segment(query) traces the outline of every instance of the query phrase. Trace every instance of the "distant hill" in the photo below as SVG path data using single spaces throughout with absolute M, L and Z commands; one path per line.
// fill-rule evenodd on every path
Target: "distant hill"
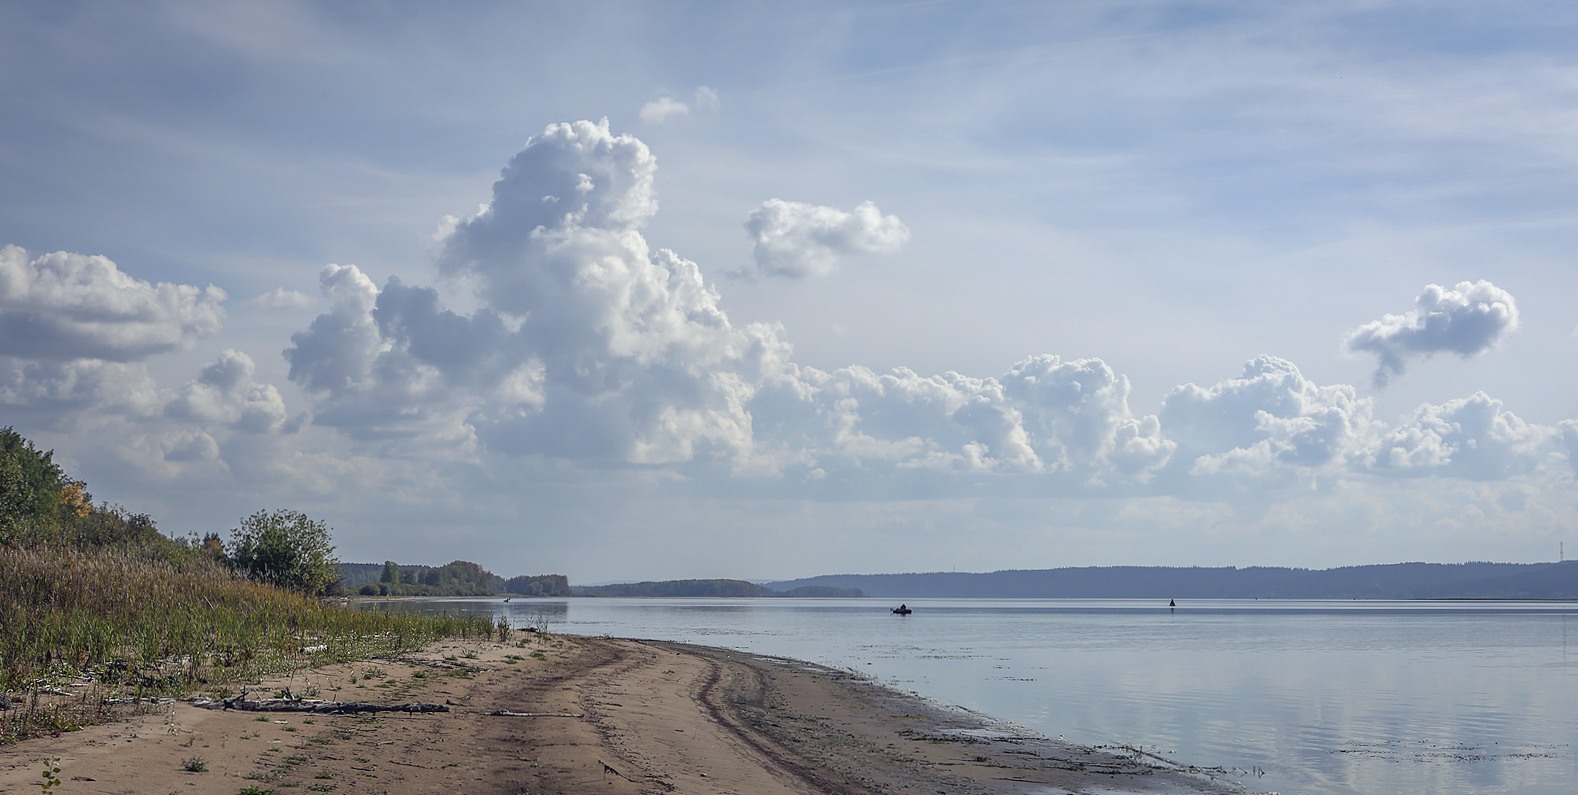
M 812 586 L 858 589 L 871 597 L 896 598 L 942 597 L 1049 598 L 1296 598 L 1391 599 L 1578 599 L 1578 560 L 1559 563 L 1523 564 L 1475 562 L 1459 564 L 1408 563 L 1349 567 L 1320 570 L 1270 567 L 1225 568 L 1137 567 L 1097 567 L 999 571 L 988 573 L 929 573 L 850 575 L 827 575 L 765 584 L 768 589 L 783 590 Z
M 863 596 L 861 589 L 816 585 L 799 586 L 783 591 L 740 580 L 718 579 L 703 579 L 611 584 L 595 586 L 572 586 L 571 591 L 577 596 L 620 597 L 833 597 L 856 598 Z

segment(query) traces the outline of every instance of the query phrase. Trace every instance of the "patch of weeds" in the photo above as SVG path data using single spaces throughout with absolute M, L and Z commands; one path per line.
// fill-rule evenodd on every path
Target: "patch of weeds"
M 290 726 L 286 726 L 282 729 L 287 732 L 296 732 L 300 730 L 296 727 Z
M 307 787 L 308 790 L 318 792 L 329 792 L 335 790 L 337 785 L 329 784 L 314 784 Z
M 259 787 L 255 785 L 250 785 L 238 791 L 237 795 L 277 795 L 276 790 Z
M 206 772 L 207 768 L 206 760 L 199 756 L 194 756 L 183 760 L 180 767 L 187 772 L 196 773 Z
M 288 765 L 299 765 L 304 763 L 307 761 L 305 757 L 297 755 L 288 757 L 283 762 Z
M 260 715 L 254 718 L 254 722 L 265 722 L 263 723 L 271 722 L 271 719 L 265 715 Z
M 330 772 L 326 771 L 320 771 L 313 777 L 316 779 L 333 779 L 334 777 Z
M 470 659 L 477 659 L 480 655 L 474 650 L 467 650 L 461 655 L 465 658 Z
M 359 763 L 368 763 L 370 760 L 364 757 L 354 757 L 353 760 Z
M 428 674 L 427 670 L 418 670 L 413 673 L 413 677 L 419 679 L 423 679 L 427 678 Z
M 309 725 L 315 724 L 315 720 L 311 719 L 305 719 L 302 723 Z

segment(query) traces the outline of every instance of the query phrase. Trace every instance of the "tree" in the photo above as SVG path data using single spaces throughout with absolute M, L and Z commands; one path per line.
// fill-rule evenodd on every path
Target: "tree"
M 53 451 L 40 451 L 27 439 L 8 426 L 0 430 L 0 542 L 41 543 L 59 543 L 61 534 L 60 519 L 65 512 L 63 495 L 71 483 L 52 459 Z M 80 499 L 86 495 L 79 488 L 73 490 L 70 497 Z
M 335 547 L 330 544 L 330 530 L 326 525 L 298 512 L 281 509 L 271 512 L 260 511 L 242 520 L 240 526 L 231 531 L 230 557 L 236 569 L 254 579 L 312 595 L 326 594 L 340 582 L 335 568 L 339 562 L 334 555 Z
M 385 560 L 384 565 L 378 582 L 387 583 L 398 583 L 400 571 L 398 566 L 393 560 Z

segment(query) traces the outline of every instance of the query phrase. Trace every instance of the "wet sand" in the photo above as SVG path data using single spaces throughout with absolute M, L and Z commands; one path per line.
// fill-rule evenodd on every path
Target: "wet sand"
M 280 689 L 327 700 L 401 704 L 415 701 L 447 705 L 450 711 L 430 714 L 319 715 L 207 709 L 183 701 L 160 706 L 148 716 L 0 748 L 0 793 L 38 792 L 43 758 L 60 757 L 63 783 L 55 793 L 237 793 L 250 786 L 261 792 L 577 794 L 582 793 L 797 793 L 1228 793 L 1244 791 L 1215 771 L 1189 770 L 1128 750 L 1100 750 L 1054 741 L 885 688 L 849 672 L 725 650 L 662 642 L 542 635 L 517 643 L 447 642 L 407 657 L 325 667 L 262 683 L 252 691 L 265 697 Z M 202 773 L 182 768 L 200 758 Z

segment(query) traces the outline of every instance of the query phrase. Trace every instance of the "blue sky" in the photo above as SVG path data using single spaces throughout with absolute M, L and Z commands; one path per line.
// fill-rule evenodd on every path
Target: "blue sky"
M 168 533 L 224 531 L 258 508 L 292 507 L 328 521 L 346 559 L 439 563 L 465 557 L 501 573 L 561 571 L 577 581 L 1114 564 L 1327 566 L 1411 560 L 1550 560 L 1578 522 L 1575 268 L 1578 99 L 1577 12 L 1559 3 L 863 3 L 793 4 L 488 4 L 170 3 L 14 3 L 0 10 L 0 288 L 0 419 L 51 448 L 99 497 L 150 513 Z

